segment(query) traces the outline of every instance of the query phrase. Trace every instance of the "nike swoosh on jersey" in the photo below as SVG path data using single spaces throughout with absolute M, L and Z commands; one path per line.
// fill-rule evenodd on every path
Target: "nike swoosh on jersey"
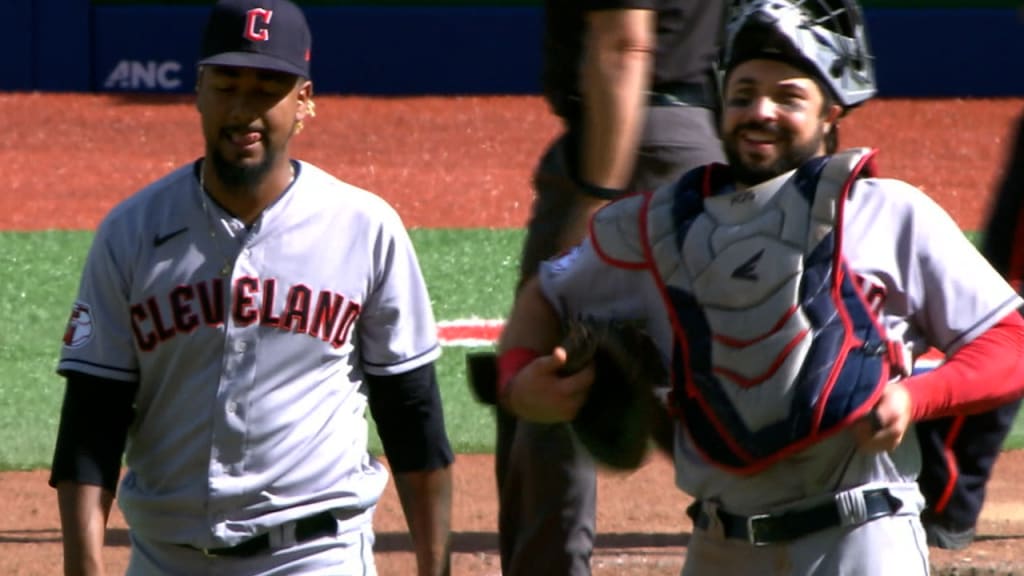
M 177 236 L 183 233 L 188 230 L 187 226 L 180 229 L 176 230 L 164 235 L 156 234 L 153 240 L 153 247 L 159 247 L 168 241 Z

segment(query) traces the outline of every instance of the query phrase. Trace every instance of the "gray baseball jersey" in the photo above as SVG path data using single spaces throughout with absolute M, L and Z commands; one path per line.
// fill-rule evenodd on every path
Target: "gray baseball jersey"
M 342 182 L 308 163 L 294 162 L 295 181 L 249 229 L 207 197 L 197 178 L 198 163 L 175 171 L 117 206 L 100 225 L 87 260 L 59 363 L 59 371 L 77 371 L 109 379 L 138 382 L 137 415 L 129 433 L 126 455 L 128 470 L 119 490 L 119 504 L 134 531 L 154 540 L 205 547 L 230 546 L 271 527 L 325 510 L 348 510 L 367 523 L 388 479 L 385 468 L 368 454 L 364 373 L 383 375 L 402 373 L 434 361 L 441 354 L 431 305 L 411 242 L 396 212 L 381 198 Z
M 932 346 L 950 355 L 1022 304 L 1010 286 L 990 267 L 943 210 L 918 189 L 898 180 L 868 178 L 855 181 L 842 215 L 842 252 L 869 304 L 876 308 L 884 334 L 916 356 Z M 877 549 L 892 549 L 899 541 L 905 544 L 904 562 L 891 555 L 878 556 L 890 564 L 873 574 L 908 574 L 907 566 L 920 568 L 924 539 L 919 527 L 898 518 L 918 515 L 924 503 L 914 480 L 920 467 L 918 445 L 912 432 L 893 453 L 867 454 L 857 450 L 851 433 L 835 434 L 755 474 L 738 474 L 708 462 L 681 425 L 676 427 L 676 482 L 683 491 L 737 514 L 749 515 L 816 502 L 845 490 L 885 485 L 905 503 L 897 517 L 863 526 L 858 537 L 860 543 L 877 541 Z M 639 216 L 646 206 L 643 196 L 635 196 L 610 205 L 593 219 L 591 239 L 566 256 L 546 264 L 539 274 L 546 297 L 563 315 L 604 315 L 644 320 L 668 360 L 673 332 L 661 291 L 646 266 L 642 236 L 660 215 Z M 773 202 L 787 177 L 779 178 L 747 191 L 726 191 L 705 200 L 717 223 L 702 238 L 714 250 L 744 239 L 751 229 L 757 234 L 762 222 L 782 223 L 785 216 Z M 838 574 L 844 564 L 867 553 L 860 544 L 847 546 L 846 530 L 837 529 L 815 537 L 814 544 L 794 543 L 786 554 L 795 574 Z M 765 557 L 754 557 L 727 541 L 705 568 L 731 573 L 760 573 Z M 777 410 L 779 405 L 768 398 L 769 389 L 751 389 L 761 400 L 747 409 Z M 735 572 L 720 562 L 723 555 L 736 558 Z M 753 415 L 749 419 L 766 424 L 778 417 Z M 699 574 L 699 553 L 686 562 Z M 666 187 L 656 193 L 651 205 L 674 188 Z M 822 561 L 821 552 L 832 550 L 830 558 Z

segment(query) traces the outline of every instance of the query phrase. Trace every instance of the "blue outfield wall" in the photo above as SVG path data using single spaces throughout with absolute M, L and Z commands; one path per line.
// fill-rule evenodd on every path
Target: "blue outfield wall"
M 90 50 L 91 26 L 91 8 L 86 0 L 0 0 L 0 12 L 3 16 L 4 29 L 0 37 L 0 54 L 5 55 L 0 64 L 0 90 L 82 91 L 90 88 L 93 63 Z
M 399 7 L 311 6 L 305 8 L 314 36 L 312 72 L 318 93 L 389 95 L 445 94 L 531 94 L 539 92 L 543 17 L 540 7 Z M 193 87 L 200 32 L 208 8 L 201 6 L 89 6 L 80 0 L 0 0 L 0 7 L 12 5 L 16 16 L 28 20 L 0 41 L 10 54 L 23 53 L 25 45 L 34 50 L 29 71 L 18 62 L 5 62 L 0 89 L 153 92 L 189 92 Z M 1015 9 L 885 9 L 867 9 L 867 25 L 876 61 L 880 95 L 894 97 L 991 97 L 1024 95 L 1024 78 L 1017 57 L 1024 53 L 1024 24 Z
M 0 10 L 5 15 L 5 19 L 15 25 L 8 26 L 0 37 L 0 53 L 6 56 L 0 63 L 0 90 L 10 90 L 34 86 L 32 57 L 34 53 L 32 38 L 32 25 L 33 19 L 32 6 L 29 0 L 0 0 Z
M 1024 96 L 1024 18 L 1024 13 L 1011 9 L 956 9 L 940 10 L 878 9 L 865 12 L 866 25 L 875 57 L 879 90 L 881 95 L 923 97 L 983 97 Z
M 377 8 L 359 7 L 305 7 L 313 36 L 311 71 L 317 93 L 400 94 L 526 93 L 537 92 L 541 55 L 541 15 L 537 9 L 520 7 Z M 105 91 L 188 91 L 193 87 L 201 30 L 207 9 L 203 7 L 105 7 L 94 7 L 94 51 L 91 89 Z

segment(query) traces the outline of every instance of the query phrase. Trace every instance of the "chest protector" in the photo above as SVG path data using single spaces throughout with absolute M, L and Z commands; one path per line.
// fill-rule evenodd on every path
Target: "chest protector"
M 797 170 L 766 183 L 767 188 L 716 195 L 732 184 L 728 168 L 717 164 L 693 171 L 676 186 L 662 189 L 650 197 L 645 214 L 645 256 L 663 290 L 674 331 L 672 405 L 699 451 L 711 462 L 739 473 L 752 473 L 815 442 L 868 413 L 895 367 L 902 369 L 899 348 L 890 345 L 842 256 L 842 226 L 844 202 L 858 176 L 868 175 L 875 150 L 854 149 L 833 156 L 814 159 Z

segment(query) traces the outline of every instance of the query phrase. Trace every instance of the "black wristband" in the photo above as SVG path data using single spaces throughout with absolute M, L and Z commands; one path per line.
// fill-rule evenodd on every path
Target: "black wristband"
M 614 200 L 622 196 L 626 192 L 622 189 L 608 188 L 594 185 L 581 180 L 579 180 L 578 184 L 581 192 L 586 195 L 605 200 Z

